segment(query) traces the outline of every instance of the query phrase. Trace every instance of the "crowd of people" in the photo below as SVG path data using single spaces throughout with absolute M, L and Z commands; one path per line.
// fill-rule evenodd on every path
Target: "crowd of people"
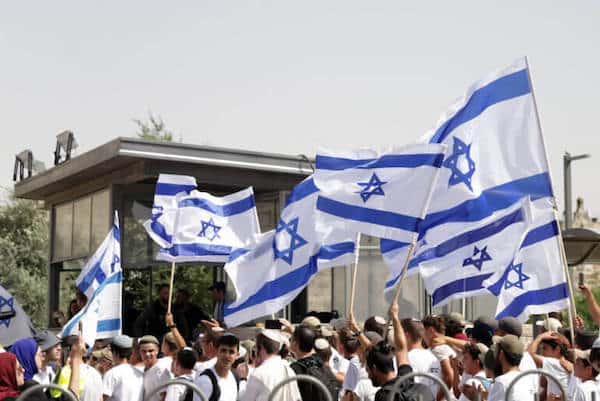
M 544 319 L 539 334 L 527 341 L 524 337 L 524 325 L 515 318 L 505 317 L 498 321 L 483 316 L 468 325 L 460 314 L 426 316 L 422 319 L 399 319 L 398 304 L 391 305 L 387 318 L 372 316 L 360 326 L 352 315 L 325 323 L 314 316 L 307 316 L 297 326 L 281 318 L 279 329 L 257 328 L 253 334 L 242 340 L 231 332 L 219 320 L 204 316 L 197 322 L 204 330 L 192 341 L 187 340 L 176 323 L 174 314 L 162 310 L 162 294 L 156 304 L 149 307 L 164 319 L 161 325 L 151 313 L 143 317 L 156 332 L 136 337 L 122 335 L 109 339 L 97 340 L 93 347 L 86 347 L 81 338 L 74 336 L 60 339 L 50 331 L 40 331 L 35 337 L 19 339 L 6 350 L 0 347 L 0 401 L 15 400 L 25 390 L 37 384 L 55 383 L 64 389 L 40 389 L 31 394 L 30 400 L 67 400 L 67 392 L 83 401 L 197 401 L 202 397 L 180 381 L 192 383 L 209 401 L 266 401 L 279 383 L 296 375 L 309 375 L 318 382 L 292 381 L 278 390 L 274 399 L 288 401 L 332 399 L 344 401 L 389 400 L 393 392 L 395 400 L 441 400 L 445 399 L 501 401 L 505 400 L 588 401 L 600 398 L 600 342 L 597 331 L 586 331 L 580 318 L 573 320 L 575 337 L 571 338 L 569 329 L 564 329 L 561 314 L 552 314 Z M 596 325 L 600 325 L 600 309 L 589 289 L 584 286 L 580 288 L 587 301 L 590 313 Z M 528 375 L 516 380 L 523 372 L 539 369 L 553 376 Z M 213 290 L 220 292 L 225 290 L 219 283 Z M 406 379 L 411 372 L 418 376 Z

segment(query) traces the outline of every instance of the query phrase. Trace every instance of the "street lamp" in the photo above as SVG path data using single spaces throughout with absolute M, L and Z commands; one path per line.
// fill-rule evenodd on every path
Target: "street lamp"
M 564 184 L 565 217 L 565 228 L 567 229 L 571 228 L 572 220 L 572 200 L 571 177 L 571 162 L 577 160 L 583 159 L 591 157 L 591 155 L 587 154 L 572 156 L 569 152 L 565 152 L 563 156 Z

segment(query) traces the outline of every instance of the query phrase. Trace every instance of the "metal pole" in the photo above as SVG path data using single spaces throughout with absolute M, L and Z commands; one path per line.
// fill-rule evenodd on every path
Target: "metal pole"
M 571 178 L 571 155 L 566 151 L 563 157 L 564 193 L 565 226 L 565 230 L 571 228 L 572 224 L 572 202 L 571 195 L 572 197 Z

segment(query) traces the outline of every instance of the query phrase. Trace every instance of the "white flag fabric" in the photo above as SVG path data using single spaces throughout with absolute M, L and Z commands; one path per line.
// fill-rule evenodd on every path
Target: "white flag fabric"
M 18 340 L 23 338 L 32 337 L 35 332 L 34 328 L 30 319 L 17 301 L 5 288 L 0 285 L 0 344 L 5 347 L 8 347 Z
M 235 288 L 237 299 L 224 307 L 224 321 L 230 327 L 234 327 L 254 319 L 277 312 L 291 302 L 310 282 L 319 271 L 329 267 L 349 264 L 353 260 L 355 245 L 355 234 L 333 228 L 317 230 L 315 218 L 317 197 L 319 192 L 311 176 L 295 187 L 288 198 L 285 206 L 281 213 L 276 229 L 261 235 L 257 244 L 253 248 L 233 251 L 225 269 Z
M 255 242 L 260 229 L 253 190 L 251 187 L 236 193 L 220 197 L 194 190 L 189 195 L 181 194 L 177 197 L 177 213 L 170 247 L 161 249 L 157 257 L 160 260 L 180 262 L 200 261 L 217 262 L 226 262 L 232 249 L 244 248 Z
M 122 278 L 122 271 L 120 270 L 107 277 L 92 295 L 82 310 L 75 315 L 64 327 L 61 333 L 61 337 L 72 335 L 77 335 L 79 332 L 79 323 L 82 323 L 82 336 L 85 343 L 89 346 L 93 346 L 96 339 L 101 339 L 110 338 L 121 334 L 122 323 L 121 314 Z
M 482 285 L 483 280 L 502 273 L 514 256 L 522 241 L 525 233 L 531 224 L 531 209 L 529 199 L 523 199 L 522 201 L 485 219 L 481 220 L 479 226 L 462 232 L 438 244 L 426 244 L 410 262 L 411 267 L 418 267 L 426 289 L 432 298 L 432 306 L 437 307 L 445 304 L 452 300 L 475 296 L 488 293 L 486 286 Z
M 533 222 L 513 260 L 509 263 L 499 278 L 495 276 L 485 281 L 483 285 L 489 285 L 489 291 L 498 296 L 496 319 L 511 316 L 524 322 L 533 314 L 543 314 L 568 308 L 569 302 L 569 288 L 567 283 L 559 246 L 560 242 L 558 224 L 554 210 L 533 208 Z
M 340 152 L 319 151 L 316 158 L 315 184 L 320 190 L 317 205 L 318 212 L 317 217 L 321 226 L 335 226 L 343 230 L 363 233 L 378 237 L 407 242 L 413 241 L 418 233 L 433 184 L 439 172 L 445 147 L 438 144 L 416 144 L 389 149 L 383 152 L 372 150 L 364 150 Z
M 110 274 L 121 270 L 120 233 L 118 215 L 115 210 L 113 226 L 97 250 L 89 259 L 76 280 L 76 287 L 89 298 L 94 292 Z
M 162 248 L 166 248 L 171 246 L 171 244 L 177 210 L 177 194 L 183 193 L 188 194 L 197 188 L 195 177 L 179 175 L 160 174 L 155 187 L 155 192 L 151 218 L 143 224 L 149 236 Z

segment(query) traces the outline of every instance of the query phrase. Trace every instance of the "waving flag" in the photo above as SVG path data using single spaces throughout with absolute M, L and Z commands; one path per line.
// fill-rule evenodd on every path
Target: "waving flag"
M 321 190 L 317 201 L 318 217 L 322 226 L 335 226 L 343 230 L 357 232 L 398 241 L 412 242 L 418 232 L 432 188 L 441 166 L 445 147 L 437 144 L 426 144 L 422 145 L 412 145 L 391 149 L 382 153 L 370 150 L 334 153 L 320 150 L 316 158 L 315 184 Z
M 469 297 L 487 293 L 486 287 L 482 285 L 483 281 L 501 273 L 513 258 L 531 222 L 531 213 L 529 200 L 525 199 L 520 202 L 481 221 L 478 227 L 464 231 L 438 244 L 422 246 L 418 254 L 411 260 L 409 267 L 418 266 L 426 288 L 431 295 L 433 306 L 440 306 L 454 299 Z
M 143 224 L 149 236 L 158 244 L 163 248 L 169 248 L 171 244 L 177 210 L 177 202 L 176 195 L 182 193 L 187 194 L 196 189 L 197 185 L 194 177 L 179 175 L 160 174 L 156 184 L 151 218 Z
M 0 344 L 5 347 L 8 347 L 21 338 L 32 337 L 35 331 L 32 322 L 28 316 L 17 301 L 5 288 L 0 285 Z
M 226 262 L 232 249 L 242 248 L 254 243 L 260 230 L 253 189 L 248 188 L 236 193 L 220 197 L 194 190 L 188 195 L 182 194 L 178 196 L 176 221 L 170 247 L 161 249 L 156 259 L 180 262 L 199 261 Z
M 235 301 L 224 308 L 224 320 L 228 326 L 233 327 L 268 314 L 276 313 L 292 301 L 310 282 L 319 271 L 326 268 L 351 263 L 355 249 L 354 234 L 338 230 L 332 227 L 317 229 L 315 225 L 315 208 L 319 191 L 311 176 L 295 187 L 291 193 L 282 212 L 276 229 L 262 235 L 255 247 L 234 251 L 224 269 L 233 283 L 237 296 Z
M 496 319 L 500 319 L 507 316 L 512 316 L 524 322 L 533 314 L 543 314 L 567 308 L 569 304 L 569 290 L 561 257 L 559 232 L 555 212 L 547 209 L 533 209 L 533 226 L 527 233 L 514 259 L 510 261 L 500 277 L 495 276 L 485 281 L 483 285 L 489 285 L 489 291 L 498 296 Z
M 121 271 L 120 233 L 118 215 L 115 210 L 113 226 L 97 250 L 89 259 L 76 280 L 76 287 L 89 298 L 108 276 L 117 271 Z

